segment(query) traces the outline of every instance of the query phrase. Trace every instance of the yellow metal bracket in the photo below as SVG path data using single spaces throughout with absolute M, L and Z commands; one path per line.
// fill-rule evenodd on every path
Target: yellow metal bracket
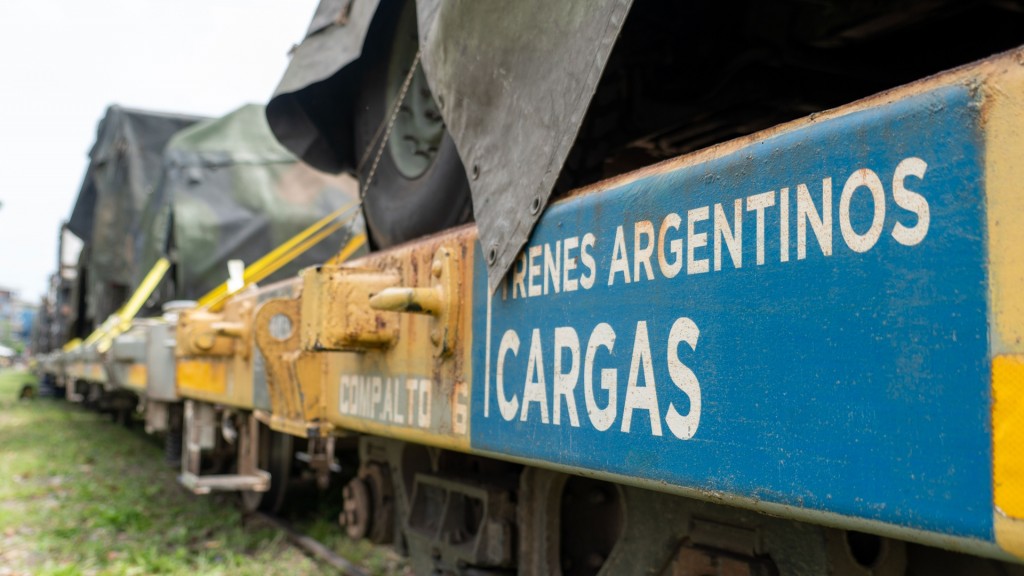
M 214 312 L 200 308 L 184 311 L 180 314 L 177 327 L 176 356 L 180 358 L 209 356 L 222 357 L 237 355 L 247 359 L 252 351 L 249 342 L 250 325 L 247 321 L 251 316 L 252 303 L 243 301 L 236 319 L 229 319 L 224 313 Z
M 267 425 L 275 430 L 302 437 L 328 435 L 330 428 L 325 423 L 321 381 L 322 373 L 314 355 L 301 349 L 300 342 L 301 309 L 299 300 L 281 298 L 264 301 L 256 310 L 254 321 L 254 334 L 256 343 L 264 357 L 267 375 L 267 382 L 272 414 Z
M 426 287 L 405 287 L 385 288 L 370 298 L 369 303 L 374 310 L 424 314 L 432 316 L 435 320 L 431 329 L 430 336 L 438 355 L 445 356 L 453 352 L 458 337 L 459 321 L 459 301 L 461 274 L 458 252 L 442 246 L 435 252 L 431 267 L 432 286 Z
M 375 311 L 369 304 L 373 295 L 400 284 L 399 275 L 370 269 L 336 266 L 323 266 L 304 270 L 301 274 L 303 286 L 301 301 L 301 344 L 303 349 L 309 351 L 341 350 L 354 351 L 388 347 L 398 339 L 398 314 Z

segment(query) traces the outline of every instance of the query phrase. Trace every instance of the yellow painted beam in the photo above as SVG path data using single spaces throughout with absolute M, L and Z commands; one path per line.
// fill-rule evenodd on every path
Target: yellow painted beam
M 1024 209 L 1024 70 L 1017 59 L 1004 58 L 992 61 L 999 68 L 986 78 L 983 117 L 986 138 L 985 151 L 989 281 L 990 345 L 992 349 L 992 440 L 994 525 L 996 540 L 1001 548 L 1024 559 L 1024 227 L 1021 223 Z

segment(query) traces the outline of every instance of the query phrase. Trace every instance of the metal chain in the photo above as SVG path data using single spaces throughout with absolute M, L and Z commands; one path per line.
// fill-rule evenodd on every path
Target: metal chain
M 372 166 L 364 184 L 361 186 L 360 197 L 364 199 L 366 191 L 371 185 L 383 153 L 384 147 L 389 138 L 397 118 L 400 107 L 404 100 L 420 61 L 421 53 L 417 50 L 415 57 L 398 95 L 392 106 L 391 112 L 386 124 L 382 122 L 357 167 L 357 171 L 361 170 L 376 142 L 380 139 Z M 386 126 L 382 138 L 381 133 Z

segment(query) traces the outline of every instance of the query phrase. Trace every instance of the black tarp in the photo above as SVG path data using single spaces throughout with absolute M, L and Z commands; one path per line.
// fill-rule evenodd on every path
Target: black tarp
M 436 100 L 446 102 L 440 109 L 467 171 L 478 175 L 470 179 L 473 206 L 491 287 L 496 286 L 527 239 L 554 187 L 630 7 L 632 0 L 527 0 L 502 3 L 482 0 L 417 1 L 422 65 Z M 351 104 L 360 78 L 360 57 L 366 34 L 371 33 L 378 0 L 322 0 L 306 35 L 267 108 L 268 121 L 279 140 L 302 159 L 328 172 L 353 168 Z

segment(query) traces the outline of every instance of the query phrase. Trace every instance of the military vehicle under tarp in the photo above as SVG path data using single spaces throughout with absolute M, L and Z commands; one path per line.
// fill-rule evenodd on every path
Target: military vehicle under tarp
M 90 161 L 67 228 L 84 242 L 84 248 L 79 259 L 74 301 L 79 311 L 72 316 L 78 318 L 68 337 L 84 336 L 121 306 L 130 293 L 137 263 L 134 238 L 139 228 L 143 210 L 162 173 L 164 147 L 175 133 L 199 121 L 200 117 L 137 110 L 111 105 L 98 125 L 96 140 L 89 154 Z
M 351 237 L 364 231 L 356 202 L 356 182 L 350 177 L 324 174 L 302 163 L 275 140 L 267 125 L 263 105 L 246 105 L 223 117 L 196 124 L 176 134 L 165 148 L 162 179 L 145 210 L 143 232 L 137 239 L 141 262 L 134 272 L 136 285 L 160 256 L 169 255 L 174 268 L 151 303 L 175 299 L 197 299 L 227 279 L 227 260 L 238 259 L 249 265 L 323 217 L 349 204 L 351 221 L 267 278 L 268 282 L 294 275 L 300 268 L 329 260 Z
M 416 1 L 397 2 L 322 0 L 267 110 L 271 126 L 282 142 L 306 161 L 325 170 L 358 172 L 363 182 L 367 223 L 373 243 L 383 248 L 476 218 L 493 288 L 523 244 L 560 175 L 632 0 L 542 1 L 508 3 Z M 386 126 L 389 153 L 376 153 Z M 403 100 L 402 114 L 391 114 L 391 104 Z
M 881 91 L 1019 45 L 1016 35 L 1024 10 L 1019 0 L 897 0 L 866 2 L 835 0 L 760 2 L 749 0 L 665 2 L 654 0 L 530 0 L 503 3 L 467 0 L 322 0 L 266 111 L 273 131 L 288 148 L 313 165 L 329 171 L 350 171 L 360 176 L 368 230 L 376 247 L 388 247 L 475 219 L 491 289 L 505 276 L 550 200 L 579 187 L 850 102 Z

